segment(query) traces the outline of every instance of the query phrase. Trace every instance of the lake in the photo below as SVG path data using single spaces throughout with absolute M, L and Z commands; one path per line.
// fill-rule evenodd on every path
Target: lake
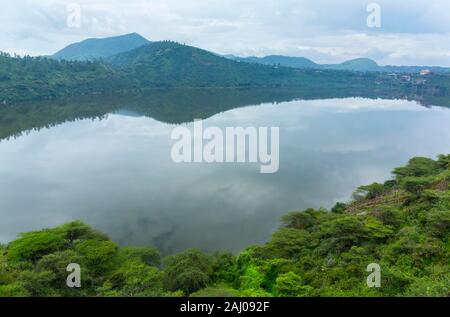
M 309 100 L 270 98 L 239 103 L 222 104 L 223 98 L 206 98 L 201 101 L 193 97 L 181 99 L 177 107 L 164 107 L 164 98 L 140 108 L 122 101 L 111 107 L 106 103 L 82 106 L 33 107 L 25 111 L 14 109 L 3 111 L 0 151 L 0 242 L 4 243 L 13 239 L 20 233 L 58 225 L 68 221 L 79 219 L 106 233 L 121 245 L 154 245 L 167 254 L 194 247 L 207 251 L 220 249 L 239 251 L 249 245 L 265 242 L 279 225 L 280 217 L 288 212 L 307 208 L 332 207 L 337 201 L 347 201 L 358 186 L 389 179 L 392 168 L 403 165 L 414 156 L 434 157 L 450 151 L 450 108 L 425 107 L 414 101 L 353 98 L 336 98 Z M 259 174 L 259 165 L 247 163 L 177 164 L 172 161 L 170 154 L 174 141 L 170 138 L 172 130 L 179 125 L 191 127 L 193 118 L 203 118 L 204 126 L 231 127 L 280 127 L 280 170 L 274 174 Z M 189 103 L 189 107 L 181 107 L 182 102 Z

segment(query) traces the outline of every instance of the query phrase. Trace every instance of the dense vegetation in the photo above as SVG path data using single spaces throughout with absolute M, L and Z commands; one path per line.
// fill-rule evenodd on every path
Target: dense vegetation
M 245 57 L 245 58 L 232 55 L 227 55 L 226 57 L 233 60 L 250 63 L 255 63 L 267 65 L 277 65 L 302 69 L 327 69 L 352 71 L 373 72 L 409 73 L 418 73 L 423 70 L 429 70 L 436 73 L 450 73 L 450 68 L 446 67 L 412 66 L 380 66 L 375 61 L 368 58 L 358 58 L 346 61 L 339 64 L 318 64 L 304 57 L 295 57 L 276 55 L 261 57 Z
M 131 78 L 140 78 L 141 86 L 148 87 L 171 87 L 175 86 L 188 87 L 241 87 L 294 85 L 300 83 L 301 78 L 296 70 L 288 68 L 278 68 L 254 64 L 236 62 L 200 49 L 172 42 L 156 42 L 149 45 L 143 46 L 134 50 L 113 56 L 107 61 L 113 65 L 120 66 Z
M 41 99 L 56 99 L 70 96 L 127 93 L 149 89 L 174 88 L 256 88 L 271 88 L 290 87 L 314 94 L 324 91 L 342 91 L 347 94 L 352 93 L 356 96 L 367 95 L 383 97 L 408 98 L 434 104 L 448 105 L 450 98 L 450 75 L 429 74 L 426 79 L 416 73 L 405 77 L 374 72 L 370 73 L 335 70 L 297 69 L 292 68 L 237 62 L 201 49 L 172 42 L 154 42 L 135 49 L 112 56 L 103 60 L 89 61 L 59 61 L 47 58 L 13 57 L 6 54 L 0 54 L 0 104 L 15 104 L 21 101 Z
M 21 100 L 46 99 L 53 99 L 64 96 L 75 95 L 95 94 L 108 91 L 109 92 L 128 87 L 129 83 L 125 80 L 121 74 L 109 66 L 98 61 L 90 61 L 82 62 L 61 60 L 61 61 L 39 57 L 12 57 L 7 54 L 0 53 L 0 104 L 6 104 Z
M 226 252 L 209 254 L 193 249 L 161 259 L 158 251 L 150 247 L 120 247 L 103 234 L 78 221 L 72 222 L 56 228 L 22 234 L 16 240 L 0 248 L 0 296 L 271 296 L 450 296 L 450 155 L 442 155 L 436 160 L 418 157 L 413 159 L 405 166 L 394 170 L 394 178 L 382 184 L 376 183 L 358 188 L 351 203 L 338 203 L 331 211 L 310 209 L 286 215 L 282 220 L 282 226 L 265 245 L 249 247 L 236 256 Z M 66 285 L 66 268 L 69 263 L 79 263 L 82 269 L 82 288 L 70 290 Z M 371 263 L 378 263 L 382 270 L 382 284 L 380 288 L 368 288 L 366 284 L 366 267 Z
M 234 60 L 242 62 L 263 64 L 264 65 L 278 65 L 288 67 L 304 69 L 311 69 L 315 68 L 317 69 L 321 68 L 321 65 L 317 64 L 311 60 L 303 57 L 293 57 L 278 55 L 273 55 L 262 57 L 257 57 L 253 56 L 249 57 L 242 57 L 231 55 L 227 55 L 224 57 Z

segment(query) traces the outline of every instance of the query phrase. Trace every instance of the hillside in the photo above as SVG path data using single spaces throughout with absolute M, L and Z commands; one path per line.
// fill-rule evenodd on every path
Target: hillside
M 413 99 L 424 103 L 448 106 L 450 90 L 449 75 L 432 74 L 424 78 L 418 74 L 406 78 L 389 74 L 372 72 L 355 72 L 339 70 L 326 70 L 303 69 L 238 62 L 201 49 L 172 42 L 154 42 L 101 60 L 89 61 L 77 61 L 57 60 L 39 57 L 12 57 L 7 54 L 0 54 L 0 103 L 7 104 L 39 99 L 55 99 L 82 95 L 119 94 L 148 89 L 175 88 L 273 88 L 288 87 L 300 89 L 305 96 L 328 92 L 324 95 L 336 95 L 338 91 L 343 95 Z
M 293 57 L 277 55 L 266 56 L 261 58 L 257 57 L 252 57 L 242 58 L 237 56 L 229 55 L 224 56 L 226 57 L 240 62 L 257 63 L 267 65 L 278 65 L 286 67 L 298 68 L 303 69 L 308 69 L 319 68 L 321 66 L 308 59 L 303 57 Z
M 359 71 L 364 71 L 362 72 L 371 71 L 378 71 L 381 69 L 380 68 L 376 62 L 370 59 L 366 58 L 360 58 L 356 59 L 350 60 L 340 64 L 324 65 L 322 65 L 323 68 L 328 69 L 340 70 Z
M 265 245 L 249 247 L 237 255 L 226 252 L 208 254 L 192 249 L 161 259 L 158 251 L 151 247 L 120 247 L 103 234 L 78 221 L 72 222 L 55 228 L 21 234 L 16 240 L 0 248 L 0 296 L 245 296 L 443 296 L 450 296 L 450 155 L 442 155 L 436 160 L 418 157 L 410 160 L 406 166 L 394 170 L 394 178 L 382 184 L 376 183 L 358 188 L 351 203 L 338 203 L 332 210 L 314 209 L 291 213 L 283 217 L 281 227 Z M 66 285 L 66 263 L 79 263 L 82 269 L 82 288 L 70 290 Z M 366 283 L 367 265 L 375 263 L 381 267 L 381 288 L 369 288 Z
M 74 95 L 95 94 L 107 91 L 119 90 L 129 86 L 121 74 L 110 67 L 97 61 L 93 62 L 61 61 L 39 57 L 35 58 L 26 56 L 22 58 L 10 56 L 0 52 L 0 103 L 6 104 L 23 100 L 44 99 L 52 99 Z
M 91 94 L 103 94 L 150 88 L 189 87 L 265 87 L 298 86 L 310 82 L 309 77 L 314 83 L 319 79 L 290 68 L 277 68 L 269 66 L 236 62 L 200 49 L 171 42 L 154 42 L 129 51 L 115 55 L 102 61 L 77 61 L 57 60 L 40 57 L 13 57 L 7 54 L 0 53 L 0 103 L 11 103 L 25 100 L 42 99 L 54 99 L 64 97 Z
M 109 57 L 113 55 L 128 51 L 149 43 L 149 41 L 137 33 L 133 33 L 124 35 L 99 39 L 87 39 L 81 42 L 72 44 L 64 48 L 50 57 L 60 60 L 62 59 L 69 60 L 77 60 L 81 61 L 86 60 L 91 60 Z
M 318 64 L 304 57 L 294 57 L 278 55 L 274 55 L 263 57 L 241 57 L 233 55 L 225 55 L 225 57 L 235 61 L 251 63 L 256 63 L 266 65 L 276 65 L 300 69 L 313 69 L 322 70 L 326 69 L 331 70 L 339 70 L 363 72 L 403 73 L 419 73 L 423 70 L 429 70 L 435 73 L 442 74 L 446 74 L 450 73 L 450 68 L 433 66 L 395 66 L 391 65 L 381 66 L 377 64 L 374 60 L 367 58 L 358 58 L 337 64 Z
M 198 48 L 167 41 L 165 42 L 155 42 L 136 49 L 113 56 L 105 61 L 112 65 L 120 67 L 131 77 L 142 79 L 141 83 L 145 86 L 171 87 L 175 86 L 184 87 L 216 87 L 221 86 L 226 87 L 265 86 L 295 84 L 300 78 L 297 71 L 290 68 L 277 68 L 255 64 L 239 63 Z

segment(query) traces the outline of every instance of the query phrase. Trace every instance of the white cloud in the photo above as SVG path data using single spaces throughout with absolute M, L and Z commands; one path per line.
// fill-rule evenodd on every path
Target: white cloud
M 152 40 L 174 40 L 218 52 L 245 55 L 283 54 L 308 57 L 323 63 L 339 62 L 348 59 L 362 56 L 374 58 L 382 64 L 450 65 L 450 3 L 445 0 L 412 0 L 407 2 L 400 0 L 345 0 L 337 1 L 275 0 L 132 0 L 128 1 L 112 0 L 107 1 L 85 0 L 19 0 L 0 4 L 0 50 L 33 55 L 50 54 L 73 42 L 90 37 L 103 37 L 131 32 L 137 32 Z M 366 6 L 371 2 L 379 3 L 382 10 L 382 28 L 371 29 L 366 26 Z M 82 7 L 82 23 L 79 29 L 68 28 L 65 23 L 67 15 L 66 5 L 75 2 Z

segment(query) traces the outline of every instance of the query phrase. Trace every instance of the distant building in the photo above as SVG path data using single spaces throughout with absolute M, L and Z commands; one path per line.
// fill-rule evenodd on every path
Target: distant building
M 431 70 L 427 69 L 422 70 L 420 71 L 420 75 L 424 76 L 432 74 Z
M 407 75 L 403 75 L 402 77 L 401 75 L 401 80 L 405 82 L 410 82 L 411 80 L 411 76 Z

